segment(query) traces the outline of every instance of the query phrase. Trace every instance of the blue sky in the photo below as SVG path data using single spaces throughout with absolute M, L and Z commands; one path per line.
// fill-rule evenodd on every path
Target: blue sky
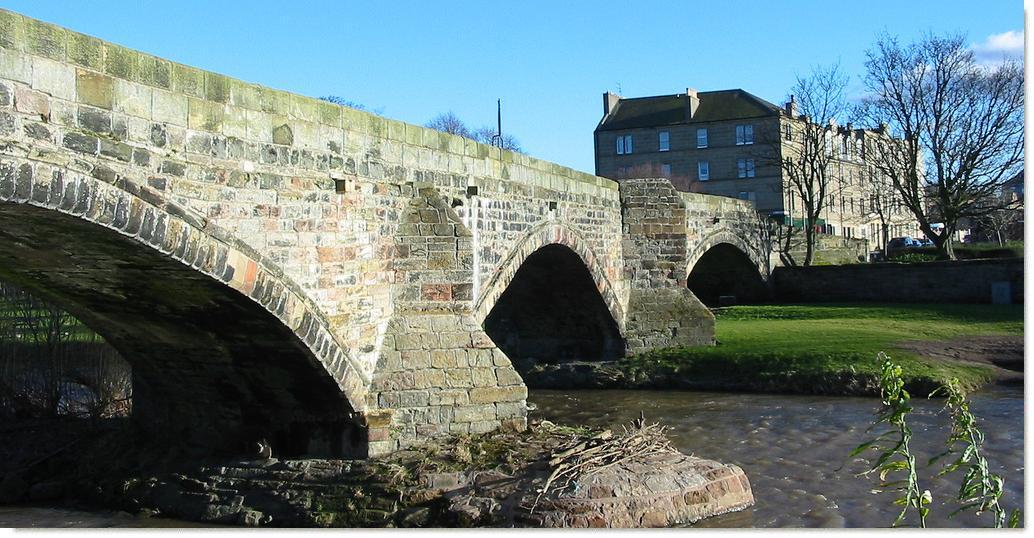
M 626 0 L 622 2 L 470 2 L 414 1 L 377 2 L 194 1 L 158 2 L 6 0 L 2 7 L 152 54 L 260 84 L 312 96 L 339 95 L 406 122 L 423 124 L 440 112 L 453 111 L 473 127 L 494 124 L 496 98 L 503 100 L 503 130 L 518 137 L 528 154 L 586 171 L 593 172 L 592 132 L 602 115 L 602 93 L 610 89 L 627 97 L 676 93 L 691 87 L 704 91 L 739 87 L 780 104 L 798 73 L 806 73 L 815 65 L 839 62 L 857 89 L 866 50 L 883 30 L 908 42 L 925 32 L 964 32 L 983 55 L 1022 48 L 1023 6 L 1017 1 L 936 0 L 673 2 Z

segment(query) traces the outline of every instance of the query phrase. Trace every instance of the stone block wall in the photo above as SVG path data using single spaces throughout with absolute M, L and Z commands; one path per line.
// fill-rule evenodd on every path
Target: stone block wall
M 634 179 L 621 182 L 624 264 L 626 281 L 630 292 L 625 321 L 626 350 L 629 355 L 656 348 L 714 344 L 714 317 L 686 286 L 687 250 L 687 210 L 680 193 L 666 179 Z
M 831 265 L 851 264 L 867 262 L 869 257 L 869 241 L 865 239 L 853 238 L 824 234 L 816 234 L 816 241 L 814 259 L 814 264 Z M 803 260 L 805 252 L 803 247 L 791 251 L 796 260 Z
M 895 263 L 861 264 L 833 266 L 781 267 L 773 272 L 773 288 L 778 300 L 785 302 L 854 302 L 949 303 L 992 303 L 992 285 L 997 282 L 1009 282 L 1012 304 L 1023 304 L 1023 258 L 1009 259 L 963 260 L 951 262 Z
M 509 360 L 496 346 L 471 315 L 472 272 L 473 260 L 471 234 L 434 186 L 422 184 L 401 217 L 392 265 L 396 280 L 393 314 L 383 341 L 369 396 L 369 408 L 381 410 L 368 419 L 369 454 L 375 455 L 387 454 L 399 448 L 445 434 L 483 433 L 498 429 L 523 430 L 526 425 L 526 387 Z

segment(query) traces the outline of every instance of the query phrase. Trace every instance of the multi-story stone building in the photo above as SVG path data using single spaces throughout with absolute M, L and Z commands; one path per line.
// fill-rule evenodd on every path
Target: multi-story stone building
M 794 143 L 798 142 L 806 119 L 798 114 L 793 100 L 780 107 L 741 89 L 701 92 L 688 88 L 685 93 L 627 99 L 609 92 L 604 94 L 604 115 L 594 133 L 596 174 L 618 180 L 637 177 L 668 177 L 679 189 L 751 200 L 759 211 L 797 225 L 804 223 L 803 204 L 787 183 L 781 162 Z M 917 235 L 918 231 L 890 188 L 866 162 L 866 144 L 886 135 L 882 132 L 830 124 L 825 148 L 832 158 L 824 207 L 819 223 L 823 232 L 842 236 L 874 239 L 873 246 L 880 244 L 882 222 L 886 222 L 889 236 Z

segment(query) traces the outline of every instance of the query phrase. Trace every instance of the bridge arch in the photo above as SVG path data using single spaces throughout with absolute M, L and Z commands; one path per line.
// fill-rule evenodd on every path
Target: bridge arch
M 688 257 L 687 270 L 687 285 L 694 294 L 708 306 L 719 306 L 723 296 L 735 296 L 737 302 L 751 302 L 759 300 L 765 296 L 764 276 L 766 272 L 766 263 L 755 253 L 759 250 L 752 247 L 739 235 L 729 230 L 716 230 L 701 241 Z
M 9 254 L 0 258 L 0 275 L 57 302 L 103 336 L 133 366 L 134 410 L 153 431 L 182 442 L 192 449 L 219 452 L 248 450 L 257 439 L 268 438 L 285 456 L 293 453 L 360 454 L 365 443 L 358 423 L 369 382 L 337 340 L 316 307 L 285 274 L 256 251 L 197 214 L 165 199 L 158 191 L 121 177 L 107 182 L 64 167 L 8 160 L 0 162 L 0 242 Z
M 580 257 L 566 245 L 554 243 L 542 247 L 529 255 L 484 321 L 484 331 L 508 358 L 519 373 L 526 374 L 539 364 L 584 361 L 614 360 L 624 356 L 625 340 L 610 312 L 603 301 Z
M 483 323 L 501 296 L 510 285 L 518 271 L 532 254 L 549 245 L 563 245 L 579 257 L 592 279 L 603 301 L 615 322 L 623 333 L 624 327 L 624 316 L 621 304 L 613 286 L 598 258 L 582 235 L 575 230 L 563 224 L 553 221 L 549 221 L 537 225 L 527 232 L 502 262 L 476 299 L 473 311 L 475 319 L 479 324 Z

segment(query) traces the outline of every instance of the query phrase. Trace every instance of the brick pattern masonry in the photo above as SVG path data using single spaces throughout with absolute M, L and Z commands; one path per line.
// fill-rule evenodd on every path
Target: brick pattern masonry
M 317 100 L 262 87 L 151 56 L 0 9 L 0 202 L 25 203 L 75 216 L 115 230 L 215 278 L 266 307 L 297 334 L 368 425 L 371 456 L 438 434 L 524 427 L 526 391 L 517 373 L 478 326 L 528 251 L 552 242 L 569 245 L 582 259 L 634 352 L 661 346 L 713 343 L 713 319 L 685 287 L 685 276 L 702 247 L 719 235 L 746 249 L 734 221 L 750 209 L 746 202 L 677 193 L 662 179 L 618 183 L 458 137 Z

